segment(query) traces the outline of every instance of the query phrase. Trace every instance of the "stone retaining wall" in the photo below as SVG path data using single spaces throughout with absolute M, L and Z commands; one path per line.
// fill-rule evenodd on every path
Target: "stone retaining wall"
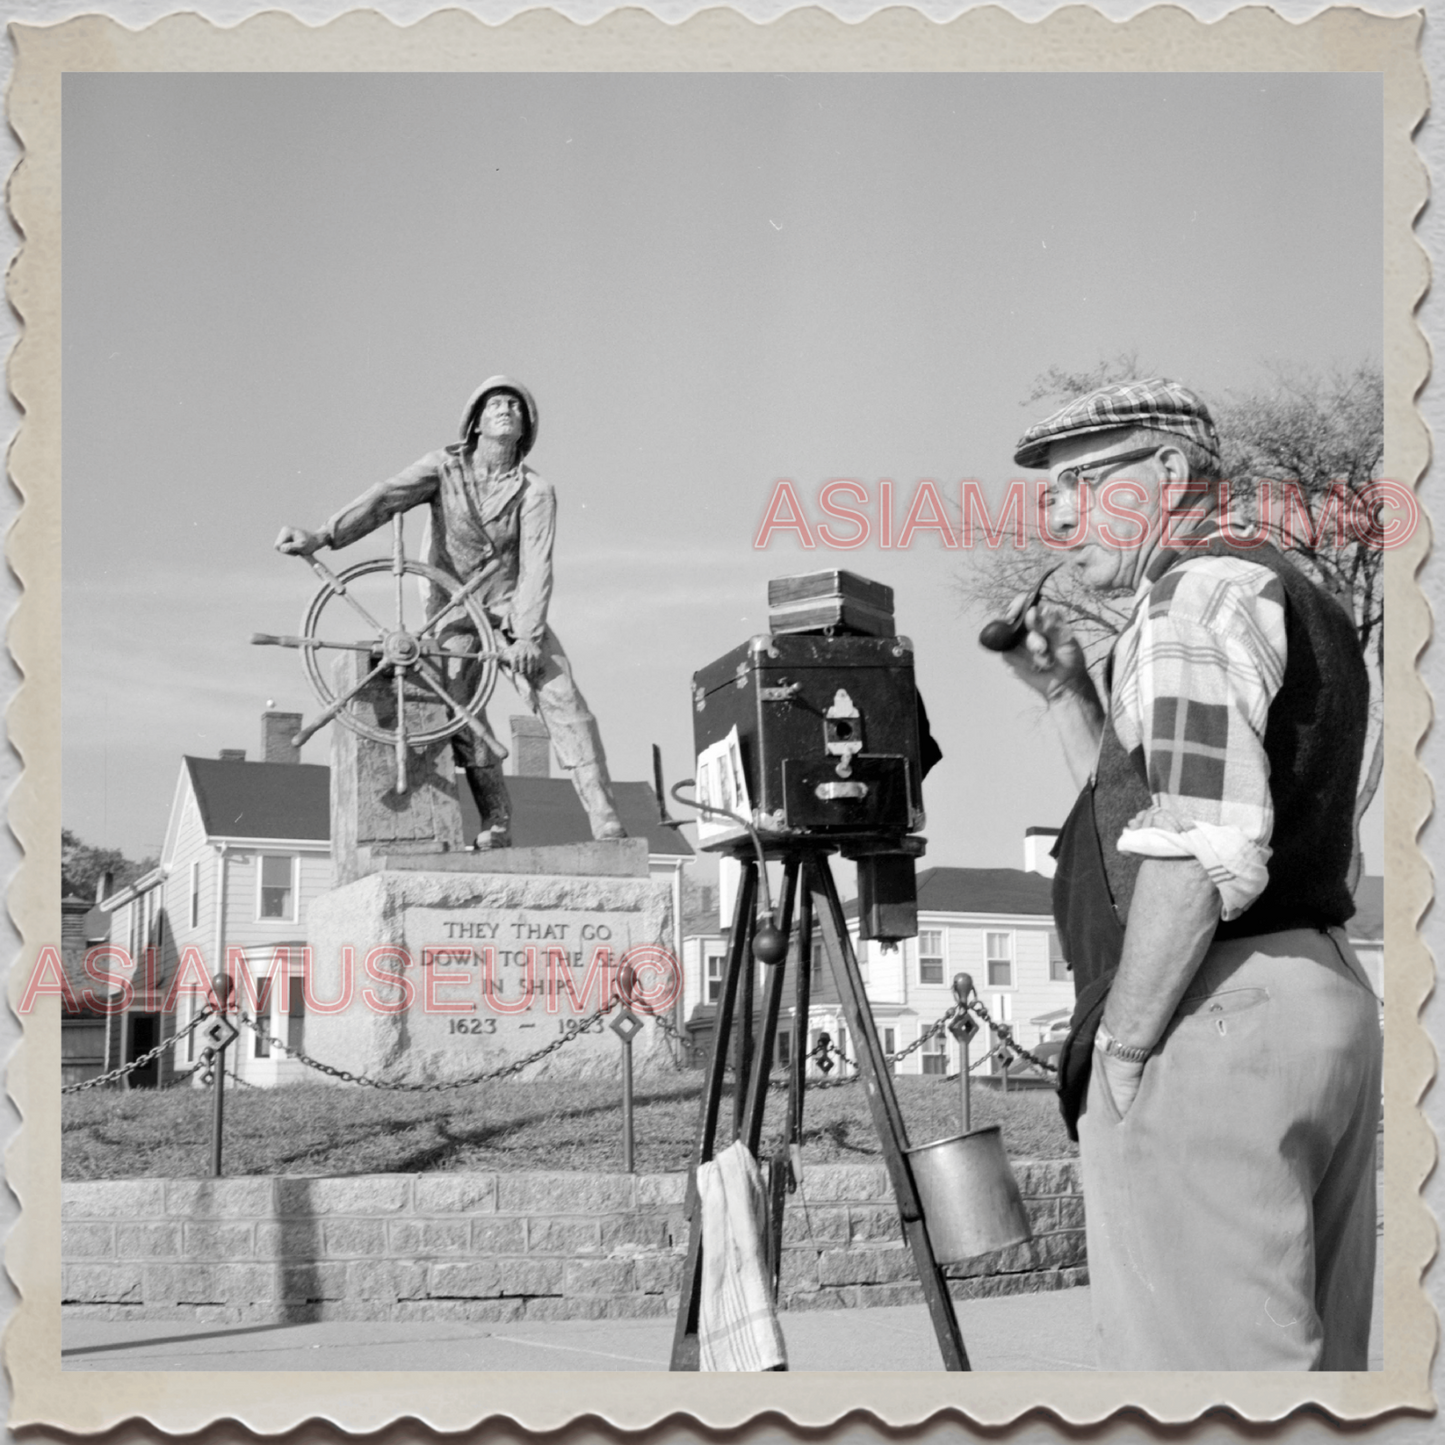
M 65 1182 L 62 1215 L 62 1299 L 69 1312 L 93 1317 L 247 1323 L 320 1320 L 487 1320 L 661 1316 L 675 1312 L 688 1230 L 683 1212 L 686 1176 L 518 1172 L 504 1173 Z M 785 1308 L 829 1308 L 907 1303 L 920 1298 L 882 1166 L 813 1165 L 806 1169 L 802 1193 L 791 1197 L 785 1220 L 782 1302 Z M 958 1297 L 1060 1288 L 1085 1282 L 1082 1202 L 1073 1161 L 1016 1164 L 1036 1238 L 1030 1242 L 950 1270 Z

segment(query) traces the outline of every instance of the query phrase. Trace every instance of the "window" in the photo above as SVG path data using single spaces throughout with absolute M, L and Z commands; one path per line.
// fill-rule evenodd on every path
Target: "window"
M 791 1060 L 791 1031 L 780 1030 L 777 1036 L 777 1065 L 781 1068 L 789 1067 Z
M 272 1031 L 272 1017 L 274 985 L 274 976 L 264 976 L 257 982 L 258 1002 L 255 1014 L 256 1029 L 253 1033 L 254 1053 L 255 1058 L 269 1058 L 271 1054 L 269 1036 Z
M 920 984 L 942 984 L 944 980 L 944 943 L 942 930 L 925 930 L 919 930 L 918 939 L 919 979 Z
M 1068 964 L 1063 954 L 1060 940 L 1056 930 L 1049 930 L 1049 977 L 1051 981 L 1067 981 L 1069 973 Z
M 986 938 L 987 979 L 989 986 L 1012 986 L 1013 946 L 1013 934 L 1005 932 L 987 932 Z
M 881 1040 L 883 1051 L 887 1056 L 896 1053 L 895 1029 L 886 1027 L 881 1030 Z
M 940 1031 L 928 1039 L 921 1049 L 922 1071 L 924 1075 L 942 1076 L 947 1074 L 946 1033 Z
M 293 918 L 293 884 L 294 858 L 282 855 L 262 855 L 260 874 L 260 900 L 259 917 L 263 919 L 280 919 L 289 920 Z
M 259 1002 L 256 1015 L 257 1031 L 254 1035 L 254 1053 L 256 1058 L 268 1058 L 272 1056 L 271 1037 L 281 1033 L 274 1003 L 281 981 L 278 973 L 274 972 L 258 981 Z M 289 975 L 286 979 L 286 1023 L 284 1031 L 285 1042 L 293 1051 L 303 1048 L 304 1016 L 304 994 L 302 977 Z M 283 963 L 277 963 L 278 968 L 285 967 Z
M 706 983 L 706 1003 L 716 1003 L 720 996 L 725 958 L 725 953 L 709 950 L 706 955 L 705 961 Z
M 190 928 L 195 929 L 199 923 L 199 903 L 200 865 L 199 861 L 193 861 L 190 866 L 189 886 L 189 908 L 188 915 Z
M 815 937 L 812 943 L 812 965 L 811 988 L 816 991 L 821 985 L 823 972 L 823 945 L 821 939 Z
M 300 979 L 292 978 L 288 1003 L 288 1011 L 286 1041 L 289 1047 L 295 1051 L 304 1048 L 304 997 Z

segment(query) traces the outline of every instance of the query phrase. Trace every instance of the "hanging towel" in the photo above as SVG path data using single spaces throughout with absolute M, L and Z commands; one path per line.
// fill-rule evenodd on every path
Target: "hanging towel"
M 740 1139 L 714 1159 L 698 1166 L 697 1181 L 702 1213 L 702 1282 L 699 1319 L 699 1364 L 702 1371 L 762 1371 L 786 1368 L 785 1345 L 777 1319 L 761 1242 L 765 1198 L 758 1164 Z

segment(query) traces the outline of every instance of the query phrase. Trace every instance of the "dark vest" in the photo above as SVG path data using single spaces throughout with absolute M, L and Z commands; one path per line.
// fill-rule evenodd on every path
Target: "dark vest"
M 1328 927 L 1343 924 L 1355 911 L 1346 881 L 1354 847 L 1354 808 L 1367 725 L 1368 677 L 1353 622 L 1346 610 L 1269 545 L 1243 549 L 1218 538 L 1186 555 L 1235 555 L 1270 569 L 1285 590 L 1286 674 L 1270 707 L 1264 741 L 1274 813 L 1268 886 L 1246 911 L 1216 928 L 1216 939 L 1259 935 L 1296 927 Z M 1061 833 L 1053 895 L 1054 912 L 1064 952 L 1073 972 L 1078 999 L 1073 1031 L 1060 1060 L 1060 1093 L 1071 1136 L 1086 1084 L 1094 1034 L 1122 950 L 1124 928 L 1142 858 L 1117 851 L 1116 842 L 1129 820 L 1152 803 L 1141 750 L 1126 752 L 1110 720 L 1106 722 L 1094 782 L 1082 791 Z M 1187 559 L 1176 553 L 1158 575 Z
M 1346 881 L 1354 845 L 1354 808 L 1367 726 L 1369 681 L 1353 622 L 1343 608 L 1270 545 L 1245 550 L 1217 538 L 1198 552 L 1236 556 L 1270 569 L 1284 587 L 1287 657 L 1283 682 L 1270 707 L 1264 741 L 1274 813 L 1268 886 L 1238 918 L 1217 926 L 1216 938 L 1253 936 L 1296 927 L 1327 927 L 1343 924 L 1355 911 Z M 1120 920 L 1126 920 L 1141 857 L 1119 852 L 1115 845 L 1128 820 L 1151 803 L 1141 755 L 1126 754 L 1112 726 L 1106 726 L 1095 783 L 1096 822 L 1110 892 Z

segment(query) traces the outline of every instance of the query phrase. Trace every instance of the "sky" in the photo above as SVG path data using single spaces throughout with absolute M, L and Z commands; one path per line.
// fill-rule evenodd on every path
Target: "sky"
M 505 370 L 533 388 L 542 420 L 531 464 L 556 487 L 559 509 L 552 620 L 600 723 L 615 777 L 648 780 L 656 742 L 670 782 L 692 774 L 690 675 L 765 627 L 768 579 L 839 566 L 890 584 L 944 759 L 925 784 L 929 865 L 1021 867 L 1025 827 L 1061 825 L 1074 790 L 1039 704 L 975 640 L 982 618 L 961 611 L 957 583 L 980 559 L 925 533 L 908 548 L 804 549 L 792 534 L 752 545 L 776 482 L 788 478 L 809 502 L 829 479 L 894 485 L 898 517 L 923 478 L 955 497 L 964 478 L 997 497 L 1016 475 L 1012 444 L 1041 409 L 1026 399 L 1046 367 L 1084 368 L 1122 351 L 1216 399 L 1263 383 L 1275 365 L 1327 368 L 1381 357 L 1381 93 L 1374 75 L 68 75 L 64 78 L 63 453 L 64 823 L 87 841 L 139 856 L 159 850 L 182 757 L 257 746 L 264 705 L 315 712 L 296 653 L 248 645 L 251 632 L 296 633 L 316 579 L 271 546 L 283 523 L 313 527 L 370 485 L 454 438 L 463 402 L 480 379 Z M 499 733 L 519 706 L 504 683 L 490 709 Z M 386 552 L 380 533 L 338 554 L 344 564 Z M 1366 835 L 1367 867 L 1383 867 L 1378 805 Z M 327 762 L 326 732 L 307 745 L 306 761 Z

